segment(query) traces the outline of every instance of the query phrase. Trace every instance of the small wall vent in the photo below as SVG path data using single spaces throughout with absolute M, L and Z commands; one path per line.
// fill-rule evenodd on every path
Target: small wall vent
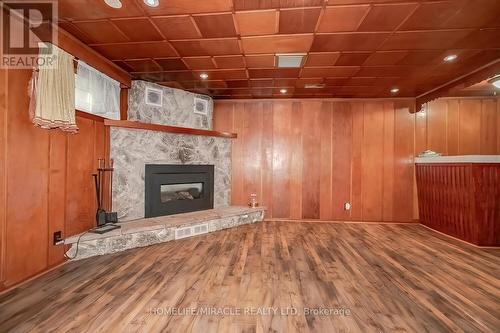
M 145 99 L 145 103 L 148 105 L 160 107 L 162 106 L 162 90 L 148 87 L 146 87 Z
M 194 113 L 202 115 L 208 115 L 208 100 L 202 98 L 196 97 L 194 99 Z
M 208 223 L 203 223 L 205 224 L 201 224 L 193 226 L 178 228 L 175 231 L 175 239 L 180 239 L 208 233 Z

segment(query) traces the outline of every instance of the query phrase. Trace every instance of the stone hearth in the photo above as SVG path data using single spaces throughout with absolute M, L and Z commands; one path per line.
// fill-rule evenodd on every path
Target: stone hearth
M 85 233 L 81 238 L 78 247 L 78 252 L 74 260 L 77 260 L 99 255 L 109 254 L 139 247 L 142 247 L 174 240 L 175 230 L 182 227 L 198 225 L 208 223 L 208 233 L 264 220 L 265 207 L 253 208 L 234 206 L 225 207 L 209 210 L 144 219 L 120 223 L 121 228 L 104 234 Z M 80 235 L 75 235 L 65 240 L 65 244 L 72 245 L 66 254 L 71 258 L 75 257 L 76 252 L 76 244 Z

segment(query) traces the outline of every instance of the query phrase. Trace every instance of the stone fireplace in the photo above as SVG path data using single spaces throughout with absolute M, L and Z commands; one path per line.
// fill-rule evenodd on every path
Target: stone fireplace
M 145 167 L 145 218 L 211 209 L 214 207 L 214 165 L 180 165 L 158 164 L 147 164 Z

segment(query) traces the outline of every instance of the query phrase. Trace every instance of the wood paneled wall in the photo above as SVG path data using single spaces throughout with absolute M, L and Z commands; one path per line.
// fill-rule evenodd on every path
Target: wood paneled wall
M 393 221 L 411 222 L 414 216 L 414 146 L 415 114 L 408 113 L 414 105 L 414 100 L 369 100 L 365 101 L 309 100 L 251 100 L 247 101 L 215 101 L 214 126 L 216 130 L 236 132 L 239 136 L 233 143 L 232 204 L 246 204 L 251 193 L 257 193 L 260 203 L 268 207 L 268 216 L 273 218 L 326 220 Z M 351 211 L 343 210 L 346 202 L 352 203 Z
M 473 154 L 500 154 L 500 98 L 455 99 L 447 98 L 428 103 L 426 111 L 408 115 L 408 109 L 414 107 L 413 100 L 369 100 L 365 101 L 333 100 L 272 100 L 216 101 L 214 115 L 214 129 L 239 133 L 233 144 L 233 173 L 232 204 L 246 204 L 250 193 L 257 193 L 260 203 L 269 207 L 268 216 L 276 218 L 335 220 L 388 221 L 411 221 L 418 218 L 418 206 L 414 176 L 413 156 L 427 149 L 435 150 L 446 155 Z M 352 203 L 351 211 L 344 210 L 344 202 Z
M 416 151 L 420 152 L 429 149 L 446 155 L 493 154 L 500 154 L 500 98 L 467 98 L 457 99 L 445 98 L 428 103 L 424 112 L 418 112 L 416 119 Z
M 102 121 L 97 117 L 79 115 L 76 120 L 80 130 L 78 134 L 69 135 L 57 130 L 45 130 L 34 127 L 29 119 L 27 87 L 32 71 L 24 70 L 1 70 L 2 96 L 0 124 L 1 128 L 0 197 L 2 206 L 0 220 L 0 289 L 8 287 L 62 262 L 64 250 L 63 246 L 52 246 L 53 232 L 61 230 L 64 237 L 87 230 L 95 225 L 95 199 L 92 175 L 97 165 L 97 158 L 103 158 L 109 154 L 109 140 L 107 131 Z

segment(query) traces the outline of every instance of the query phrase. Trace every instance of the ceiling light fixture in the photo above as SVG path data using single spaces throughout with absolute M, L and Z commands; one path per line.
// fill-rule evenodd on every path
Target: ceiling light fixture
M 489 80 L 487 81 L 490 83 L 496 88 L 500 89 L 500 75 L 498 75 Z
M 457 59 L 458 57 L 457 55 L 453 54 L 446 56 L 443 60 L 446 62 L 451 62 Z
M 122 4 L 120 0 L 104 0 L 105 3 L 109 6 L 113 8 L 118 9 L 122 7 Z
M 393 88 L 389 91 L 393 94 L 397 94 L 399 92 L 399 88 Z
M 325 84 L 323 83 L 317 83 L 307 84 L 307 82 L 304 86 L 305 89 L 320 89 L 325 87 Z
M 207 73 L 201 73 L 200 76 L 201 79 L 204 80 L 208 79 L 208 77 L 209 77 Z
M 276 54 L 277 60 L 277 67 L 280 68 L 299 68 L 302 66 L 304 58 L 306 54 L 302 53 L 292 53 L 288 54 Z
M 155 7 L 159 6 L 159 0 L 144 0 L 144 2 L 147 6 L 151 7 Z
M 282 94 L 286 94 L 287 93 L 287 89 L 280 89 L 280 93 Z

